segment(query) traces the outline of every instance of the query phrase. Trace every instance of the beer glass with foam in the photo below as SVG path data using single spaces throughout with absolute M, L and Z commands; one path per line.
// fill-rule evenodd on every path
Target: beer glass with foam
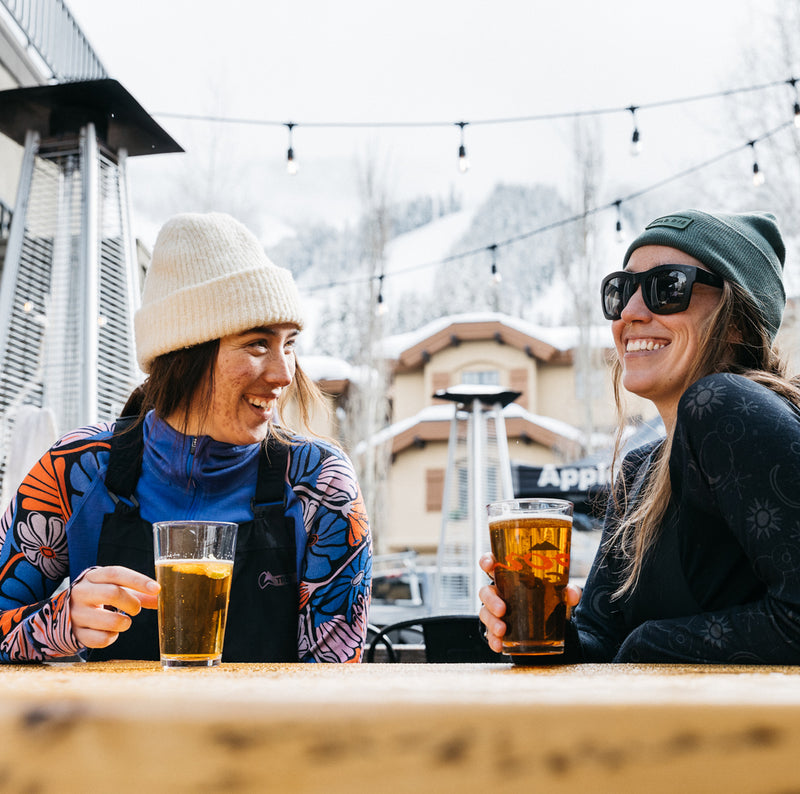
M 557 499 L 515 499 L 491 503 L 487 506 L 491 546 L 496 562 L 494 577 L 499 594 L 506 604 L 505 622 L 507 629 L 503 639 L 503 654 L 538 655 L 563 653 L 567 605 L 564 599 L 564 589 L 568 583 L 573 506 L 571 502 Z
M 221 660 L 234 561 L 237 527 L 236 523 L 197 521 L 171 521 L 153 523 L 156 578 L 161 587 L 158 598 L 158 621 L 161 664 L 163 668 L 217 666 Z

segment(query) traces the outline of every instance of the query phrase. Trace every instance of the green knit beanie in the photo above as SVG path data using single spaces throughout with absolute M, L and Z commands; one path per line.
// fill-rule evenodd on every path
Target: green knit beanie
M 780 326 L 786 299 L 782 275 L 785 258 L 785 247 L 774 215 L 766 212 L 732 213 L 708 212 L 690 209 L 654 219 L 630 245 L 624 257 L 623 268 L 636 248 L 648 245 L 661 245 L 676 248 L 694 257 L 719 276 L 740 285 L 754 300 L 773 340 Z

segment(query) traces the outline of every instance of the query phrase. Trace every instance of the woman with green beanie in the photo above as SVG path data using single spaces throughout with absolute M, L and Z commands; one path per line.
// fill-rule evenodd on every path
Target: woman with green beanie
M 786 305 L 782 274 L 786 251 L 775 219 L 770 213 L 723 213 L 686 210 L 656 219 L 629 245 L 621 270 L 603 279 L 601 293 L 604 316 L 611 321 L 616 350 L 615 387 L 619 407 L 621 387 L 654 403 L 664 421 L 667 437 L 633 451 L 622 461 L 606 513 L 603 539 L 583 593 L 569 586 L 566 599 L 574 607 L 563 661 L 800 664 L 800 381 L 789 378 L 773 343 Z M 493 584 L 481 589 L 481 616 L 490 646 L 500 652 L 505 606 Z M 488 554 L 481 564 L 490 575 L 495 561 Z

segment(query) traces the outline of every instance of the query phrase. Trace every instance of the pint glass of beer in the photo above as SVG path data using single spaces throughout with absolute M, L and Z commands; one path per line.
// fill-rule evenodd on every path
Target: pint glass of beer
M 237 528 L 236 523 L 197 521 L 154 522 L 154 539 L 156 578 L 161 587 L 158 597 L 158 621 L 161 664 L 163 668 L 217 666 L 221 659 L 232 577 Z
M 508 629 L 503 638 L 503 654 L 538 655 L 563 653 L 567 608 L 563 592 L 568 582 L 573 506 L 571 502 L 555 499 L 515 499 L 492 503 L 487 506 L 492 551 L 496 560 L 494 578 L 499 594 L 506 604 L 505 622 Z

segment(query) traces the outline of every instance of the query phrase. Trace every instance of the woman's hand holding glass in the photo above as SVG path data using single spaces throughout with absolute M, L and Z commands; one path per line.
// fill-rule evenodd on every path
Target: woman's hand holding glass
M 500 596 L 494 582 L 481 587 L 479 594 L 482 605 L 479 614 L 479 618 L 486 628 L 486 639 L 491 649 L 498 653 L 503 653 L 502 638 L 506 631 L 506 625 L 503 620 L 506 610 L 506 605 Z M 573 608 L 579 603 L 582 592 L 581 588 L 575 585 L 570 584 L 565 587 L 565 599 L 568 607 Z M 480 568 L 492 578 L 496 562 L 494 557 L 490 552 L 480 558 Z
M 71 587 L 69 605 L 73 637 L 86 648 L 102 648 L 111 645 L 122 631 L 127 630 L 131 624 L 131 616 L 139 613 L 142 608 L 157 609 L 159 584 L 154 580 L 124 566 L 101 566 L 88 569 Z

